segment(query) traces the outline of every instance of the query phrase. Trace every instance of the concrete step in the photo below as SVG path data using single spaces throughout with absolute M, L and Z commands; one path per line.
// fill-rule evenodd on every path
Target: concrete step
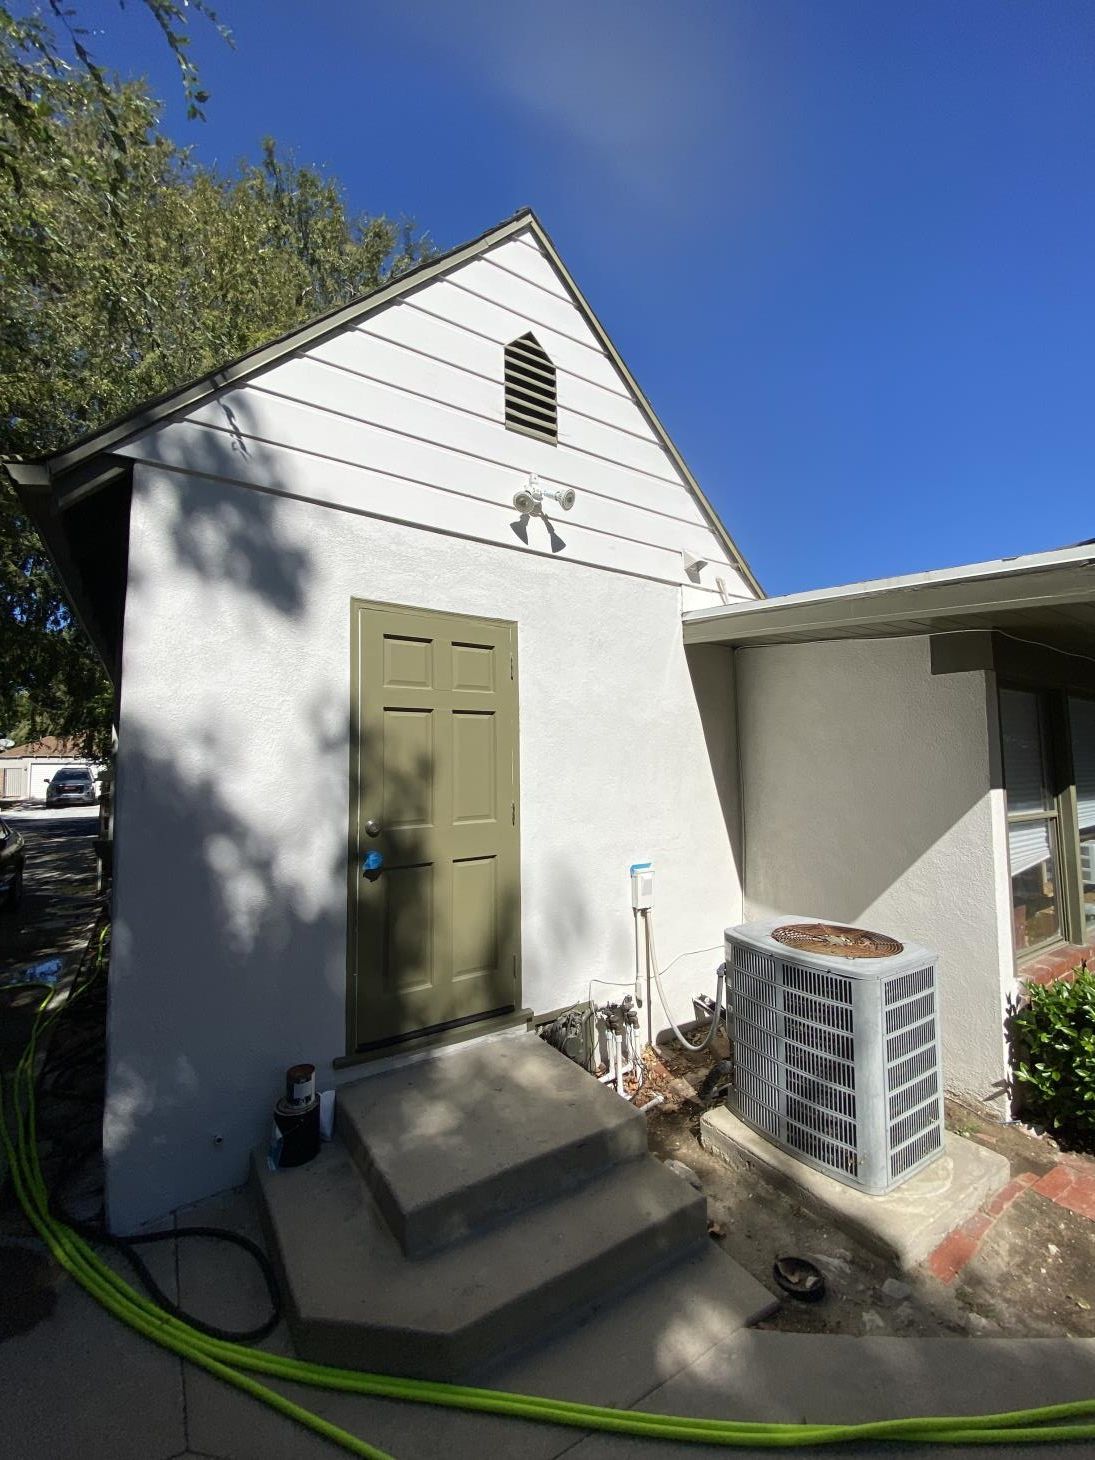
M 452 1053 L 343 1085 L 338 1094 L 336 1125 L 405 1254 L 417 1257 L 455 1243 L 545 1199 L 576 1188 L 615 1165 L 647 1155 L 646 1121 L 640 1113 L 534 1034 L 494 1042 L 468 1045 Z
M 252 1169 L 272 1253 L 279 1268 L 290 1327 L 299 1354 L 315 1361 L 413 1376 L 454 1379 L 514 1351 L 674 1261 L 692 1256 L 707 1243 L 705 1198 L 649 1156 L 613 1167 L 582 1186 L 513 1215 L 505 1224 L 418 1259 L 407 1257 L 371 1196 L 345 1145 L 336 1138 L 308 1166 L 271 1173 L 258 1153 Z M 745 1280 L 751 1299 L 763 1307 L 771 1297 L 727 1259 L 726 1277 Z

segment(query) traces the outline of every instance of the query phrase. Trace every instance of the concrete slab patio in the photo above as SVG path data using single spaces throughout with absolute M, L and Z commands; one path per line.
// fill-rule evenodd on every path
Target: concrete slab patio
M 654 1282 L 567 1335 L 477 1375 L 479 1381 L 499 1388 L 653 1411 L 768 1420 L 863 1420 L 917 1414 L 970 1413 L 1095 1396 L 1095 1340 L 854 1339 L 751 1331 L 725 1338 L 718 1307 L 709 1300 L 703 1257 L 679 1272 L 673 1300 Z M 184 1364 L 121 1327 L 64 1278 L 54 1311 L 32 1331 L 0 1342 L 0 1381 L 5 1399 L 0 1455 L 24 1460 L 332 1460 L 341 1451 L 204 1373 Z M 582 1431 L 284 1386 L 282 1392 L 402 1460 L 443 1453 L 451 1460 L 480 1460 L 484 1452 L 504 1460 L 554 1460 L 565 1453 L 581 1460 L 715 1456 L 726 1451 L 594 1435 Z M 158 1277 L 169 1285 L 176 1266 L 181 1303 L 216 1323 L 254 1323 L 265 1298 L 261 1277 L 241 1253 L 200 1239 L 152 1249 Z M 240 1190 L 178 1214 L 181 1222 L 205 1222 L 259 1235 L 258 1215 L 248 1193 Z M 954 1447 L 892 1447 L 884 1452 L 920 1460 L 971 1452 Z M 1032 1460 L 1079 1457 L 1084 1447 L 1059 1444 L 1021 1452 Z M 288 1334 L 281 1324 L 267 1346 L 290 1353 Z M 1018 1446 L 993 1449 L 1002 1460 L 1018 1460 Z M 884 1453 L 880 1447 L 859 1446 L 855 1455 Z

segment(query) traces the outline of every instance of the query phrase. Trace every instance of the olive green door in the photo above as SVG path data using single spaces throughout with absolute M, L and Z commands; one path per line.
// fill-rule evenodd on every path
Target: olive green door
M 364 1050 L 511 1011 L 519 1004 L 519 872 L 516 626 L 510 623 L 353 601 L 350 850 L 350 1050 Z M 379 854 L 380 866 L 367 870 L 369 853 Z

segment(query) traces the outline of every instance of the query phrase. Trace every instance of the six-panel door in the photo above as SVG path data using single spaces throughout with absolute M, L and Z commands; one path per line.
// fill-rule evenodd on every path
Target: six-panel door
M 520 923 L 517 782 L 516 628 L 514 624 L 354 601 L 353 610 L 350 879 L 351 1051 L 512 1010 L 517 1004 Z M 380 854 L 380 868 L 363 871 L 369 852 Z

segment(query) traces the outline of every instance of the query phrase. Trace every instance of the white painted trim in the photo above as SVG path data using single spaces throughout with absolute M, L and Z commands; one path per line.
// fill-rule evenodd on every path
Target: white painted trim
M 1089 544 L 1049 552 L 831 588 L 685 613 L 685 642 L 747 642 L 776 633 L 825 637 L 827 632 L 857 628 L 867 631 L 873 626 L 907 619 L 915 622 L 964 614 L 1095 601 L 1095 550 Z

